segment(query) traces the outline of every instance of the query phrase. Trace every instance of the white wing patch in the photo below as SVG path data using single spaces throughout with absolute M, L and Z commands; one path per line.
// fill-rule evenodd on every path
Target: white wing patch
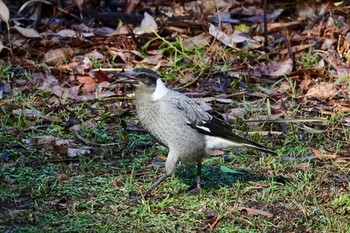
M 166 95 L 169 90 L 164 84 L 160 78 L 157 79 L 156 88 L 152 95 L 152 100 L 155 101 L 156 101 L 162 98 Z
M 209 128 L 204 126 L 200 126 L 196 125 L 195 127 L 199 129 L 203 130 L 210 133 L 211 132 Z
M 214 154 L 213 153 L 214 151 L 220 149 L 226 149 L 236 147 L 245 147 L 252 148 L 260 150 L 262 150 L 262 148 L 261 147 L 246 143 L 242 143 L 236 142 L 218 137 L 213 136 L 205 135 L 205 150 L 208 155 Z M 270 153 L 272 152 L 266 152 L 269 150 L 265 150 L 265 152 Z
M 250 146 L 242 143 L 237 143 L 232 141 L 217 137 L 213 136 L 210 136 L 206 135 L 205 138 L 206 143 L 205 144 L 205 150 L 207 154 L 212 154 L 215 150 L 222 149 L 226 149 L 234 147 L 241 147 Z

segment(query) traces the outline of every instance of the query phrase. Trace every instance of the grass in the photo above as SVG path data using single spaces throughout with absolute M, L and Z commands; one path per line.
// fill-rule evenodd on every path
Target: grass
M 186 191 L 195 181 L 195 167 L 180 166 L 176 174 L 153 191 L 151 198 L 138 203 L 133 203 L 133 197 L 142 193 L 163 170 L 162 166 L 156 170 L 144 168 L 150 163 L 157 164 L 153 156 L 159 153 L 167 152 L 152 146 L 138 154 L 132 154 L 124 158 L 104 148 L 90 157 L 80 157 L 69 163 L 53 163 L 43 158 L 54 151 L 32 150 L 20 155 L 14 154 L 17 158 L 4 163 L 2 167 L 1 211 L 2 215 L 1 231 L 12 229 L 16 232 L 87 232 L 91 231 L 112 232 L 189 232 L 205 230 L 213 220 L 206 212 L 212 212 L 221 216 L 216 231 L 221 232 L 280 232 L 293 231 L 346 232 L 349 228 L 349 196 L 343 186 L 346 182 L 338 183 L 333 174 L 342 174 L 338 166 L 331 161 L 322 161 L 315 165 L 307 163 L 281 162 L 279 158 L 269 156 L 260 158 L 252 154 L 233 157 L 233 161 L 227 162 L 220 158 L 211 158 L 204 163 L 203 176 L 203 192 L 198 196 L 187 196 Z M 245 213 L 239 210 L 240 206 L 251 207 L 271 212 L 276 216 L 270 219 L 263 216 L 248 217 Z M 239 174 L 229 174 L 221 171 L 219 166 L 226 166 L 236 170 Z M 59 179 L 61 173 L 67 175 L 67 179 Z M 304 149 L 295 147 L 294 150 L 302 151 Z M 137 143 L 142 143 L 141 138 Z
M 64 108 L 55 108 L 45 104 L 52 95 L 35 90 L 28 93 L 21 93 L 9 100 L 5 98 L 0 101 L 1 112 L 0 117 L 0 232 L 195 232 L 208 231 L 214 222 L 213 232 L 350 232 L 350 214 L 349 182 L 350 166 L 346 156 L 343 160 L 328 158 L 323 159 L 307 158 L 313 155 L 311 147 L 321 150 L 325 148 L 335 151 L 347 150 L 349 130 L 342 122 L 347 115 L 335 112 L 321 116 L 329 118 L 326 125 L 310 125 L 315 128 L 329 127 L 326 133 L 310 133 L 304 130 L 302 125 L 286 124 L 287 131 L 281 136 L 265 137 L 257 135 L 251 137 L 259 143 L 276 148 L 278 156 L 264 156 L 251 150 L 234 149 L 226 151 L 225 155 L 209 158 L 203 163 L 202 192 L 197 196 L 187 196 L 187 190 L 195 183 L 196 167 L 191 165 L 179 165 L 175 175 L 152 191 L 149 198 L 134 202 L 165 171 L 162 156 L 167 155 L 167 149 L 157 145 L 149 135 L 141 132 L 129 131 L 120 126 L 124 123 L 137 123 L 134 112 L 123 114 L 122 110 L 129 107 L 128 103 L 117 104 L 114 110 L 122 113 L 117 115 L 105 114 L 105 102 L 70 104 L 68 99 Z M 289 117 L 309 117 L 310 115 L 298 100 L 299 93 L 298 85 L 293 79 L 285 78 L 291 88 L 285 100 L 295 101 Z M 53 137 L 57 140 L 72 140 L 75 144 L 68 141 L 66 147 L 76 147 L 89 146 L 89 154 L 69 157 L 48 141 L 47 136 Z M 94 143 L 118 143 L 114 145 L 97 146 L 84 145 L 66 125 L 71 115 L 81 126 L 78 134 Z M 240 107 L 248 117 L 258 107 L 267 105 L 267 101 L 249 101 L 244 94 L 241 103 L 236 103 L 229 108 Z M 177 51 L 178 64 L 182 64 L 190 54 L 181 47 L 180 40 L 174 45 L 164 44 Z M 51 116 L 50 120 L 12 112 L 17 109 L 34 109 L 40 111 L 41 116 Z M 186 72 L 196 67 L 202 71 L 210 68 L 198 60 L 198 64 L 183 64 Z M 301 60 L 307 68 L 317 61 L 309 52 Z M 259 129 L 259 126 L 241 124 L 238 128 L 244 131 Z M 233 68 L 225 62 L 233 56 L 228 53 L 221 56 L 226 69 Z M 251 213 L 241 207 L 274 214 L 270 218 L 260 212 Z M 276 129 L 278 125 L 265 123 L 264 127 L 267 131 Z M 241 81 L 232 82 L 238 92 Z M 0 71 L 8 73 L 8 68 L 1 66 Z M 204 53 L 199 50 L 192 53 L 199 55 Z M 12 81 L 7 74 L 5 80 Z M 176 77 L 173 73 L 167 77 Z

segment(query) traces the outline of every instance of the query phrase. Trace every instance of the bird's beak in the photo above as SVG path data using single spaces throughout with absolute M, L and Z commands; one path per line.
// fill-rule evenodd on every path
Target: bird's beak
M 122 72 L 118 73 L 118 76 L 127 77 L 135 77 L 137 73 L 133 71 L 128 71 L 130 72 Z
M 116 75 L 120 77 L 125 77 L 128 79 L 124 79 L 123 82 L 133 84 L 137 84 L 138 82 L 137 78 L 135 77 L 137 73 L 133 71 L 128 71 L 130 72 L 121 72 Z

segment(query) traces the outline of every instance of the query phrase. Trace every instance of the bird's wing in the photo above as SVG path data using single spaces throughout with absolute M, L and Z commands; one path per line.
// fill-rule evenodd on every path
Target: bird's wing
M 244 138 L 232 132 L 232 129 L 230 125 L 224 121 L 218 118 L 213 116 L 201 108 L 194 100 L 183 95 L 179 93 L 170 96 L 169 101 L 180 110 L 184 113 L 188 121 L 188 125 L 193 128 L 197 130 L 201 133 L 207 135 L 222 138 L 244 146 L 250 147 L 272 154 L 277 154 L 264 146 Z
M 171 104 L 176 109 L 181 111 L 185 116 L 190 124 L 199 125 L 204 121 L 206 122 L 211 120 L 212 116 L 207 112 L 200 107 L 194 100 L 182 94 L 177 92 L 172 91 L 168 93 L 167 98 L 167 102 Z

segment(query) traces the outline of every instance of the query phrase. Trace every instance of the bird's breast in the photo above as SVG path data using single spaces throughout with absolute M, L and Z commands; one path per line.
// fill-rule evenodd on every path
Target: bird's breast
M 169 148 L 169 150 L 177 150 L 181 161 L 188 162 L 196 161 L 205 155 L 205 141 L 204 136 L 197 131 L 188 126 L 186 117 L 182 112 L 175 108 L 172 108 L 160 101 L 147 101 L 138 97 L 136 99 L 136 109 L 139 120 L 145 129 L 161 143 Z

